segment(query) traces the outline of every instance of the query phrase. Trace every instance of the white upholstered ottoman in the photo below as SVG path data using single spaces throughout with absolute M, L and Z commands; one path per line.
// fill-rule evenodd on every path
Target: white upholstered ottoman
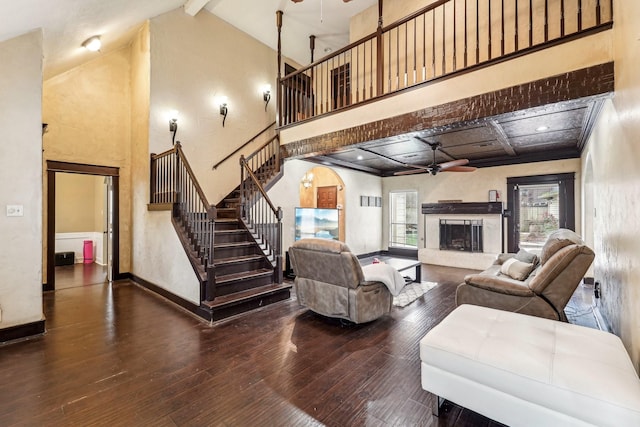
M 499 422 L 514 426 L 640 426 L 640 380 L 620 339 L 610 333 L 552 320 L 471 305 L 460 305 L 420 341 L 421 377 L 423 389 Z

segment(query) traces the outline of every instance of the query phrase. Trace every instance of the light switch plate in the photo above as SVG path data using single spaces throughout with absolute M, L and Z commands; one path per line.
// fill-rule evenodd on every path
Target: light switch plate
M 22 217 L 23 215 L 23 205 L 7 205 L 6 211 L 6 215 L 9 217 Z

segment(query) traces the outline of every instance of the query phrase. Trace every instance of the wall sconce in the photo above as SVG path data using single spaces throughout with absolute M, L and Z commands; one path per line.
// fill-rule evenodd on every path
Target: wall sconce
M 227 97 L 220 97 L 219 100 L 219 109 L 220 113 L 223 117 L 223 121 L 222 123 L 223 127 L 224 127 L 226 119 L 228 112 L 228 106 Z
M 83 47 L 88 50 L 94 52 L 99 51 L 101 47 L 101 43 L 100 36 L 96 35 L 97 36 L 93 36 L 86 40 L 82 43 L 82 47 Z
M 263 94 L 263 99 L 265 103 L 265 110 L 266 112 L 267 108 L 269 102 L 271 98 L 271 86 L 269 85 L 265 85 L 263 88 L 262 92 Z
M 308 172 L 310 173 L 305 173 L 301 181 L 301 183 L 305 189 L 306 189 L 310 188 L 313 184 L 313 173 L 312 173 Z
M 172 144 L 175 145 L 175 138 L 177 130 L 178 112 L 177 110 L 173 110 L 170 112 L 169 127 L 169 132 L 173 132 L 172 139 Z

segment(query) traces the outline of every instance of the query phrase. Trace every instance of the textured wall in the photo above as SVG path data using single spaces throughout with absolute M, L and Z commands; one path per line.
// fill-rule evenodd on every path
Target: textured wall
M 637 163 L 640 158 L 640 96 L 640 42 L 638 36 L 637 18 L 640 14 L 640 4 L 636 2 L 617 2 L 615 9 L 615 56 L 616 72 L 615 79 L 616 93 L 615 98 L 607 103 L 599 119 L 583 157 L 584 168 L 593 170 L 592 182 L 593 234 L 596 255 L 594 271 L 594 278 L 602 284 L 601 310 L 613 332 L 621 337 L 635 365 L 636 370 L 640 370 L 640 269 L 638 259 L 640 252 L 640 170 Z
M 104 178 L 88 175 L 62 173 L 56 175 L 56 233 L 97 231 L 102 232 L 103 228 L 102 218 L 103 208 Z
M 40 255 L 42 246 L 42 188 L 39 184 L 42 180 L 41 148 L 42 74 L 42 32 L 34 32 L 0 43 L 0 57 L 2 61 L 0 73 L 0 125 L 3 130 L 3 142 L 0 147 L 0 254 L 2 273 L 0 280 L 0 307 L 2 311 L 1 328 L 42 320 L 42 259 Z M 9 204 L 23 206 L 24 215 L 20 217 L 6 217 L 6 208 Z
M 129 64 L 130 50 L 128 46 L 104 55 L 97 53 L 96 59 L 50 79 L 44 82 L 43 103 L 43 121 L 49 124 L 48 130 L 43 139 L 43 159 L 102 166 L 119 167 L 120 185 L 120 272 L 129 272 L 131 267 L 131 197 L 130 106 L 131 102 L 129 74 Z

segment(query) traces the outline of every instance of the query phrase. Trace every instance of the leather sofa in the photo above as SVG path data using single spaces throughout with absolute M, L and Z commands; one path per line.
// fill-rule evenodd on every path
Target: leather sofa
M 560 229 L 550 234 L 541 250 L 539 258 L 523 250 L 516 254 L 500 254 L 492 266 L 480 273 L 466 276 L 463 283 L 459 285 L 456 291 L 456 305 L 471 304 L 557 320 L 566 321 L 564 308 L 587 271 L 594 258 L 594 253 L 575 232 L 567 229 Z
M 335 240 L 310 238 L 297 241 L 289 249 L 290 262 L 295 275 L 294 286 L 298 302 L 313 311 L 325 316 L 345 319 L 355 323 L 362 323 L 374 320 L 390 312 L 392 303 L 392 295 L 382 282 L 366 281 L 359 261 L 346 244 Z

